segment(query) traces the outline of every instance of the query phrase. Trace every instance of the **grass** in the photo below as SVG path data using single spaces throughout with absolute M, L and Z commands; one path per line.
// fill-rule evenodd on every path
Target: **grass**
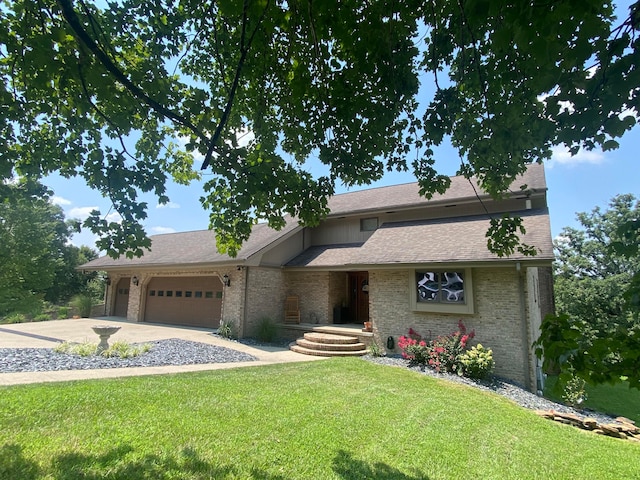
M 115 341 L 105 350 L 99 354 L 104 357 L 117 357 L 125 359 L 139 356 L 150 351 L 152 347 L 147 343 L 139 345 L 132 345 L 124 341 Z M 97 354 L 98 347 L 97 343 L 84 342 L 80 343 L 62 342 L 55 347 L 54 351 L 64 354 L 73 354 L 85 357 L 92 356 Z
M 490 393 L 428 377 L 408 370 L 382 366 L 356 359 L 333 359 L 324 361 L 183 374 L 5 387 L 0 388 L 0 478 L 41 479 L 256 479 L 267 480 L 302 479 L 354 479 L 423 480 L 472 478 L 493 479 L 571 479 L 578 478 L 623 479 L 640 477 L 640 463 L 628 460 L 640 456 L 640 445 L 600 436 L 537 417 L 534 413 Z
M 587 394 L 587 398 L 582 407 L 587 409 L 591 409 L 615 416 L 623 416 L 635 421 L 640 426 L 640 391 L 636 389 L 630 389 L 627 382 L 623 382 L 613 385 L 606 384 L 595 386 L 586 384 L 585 391 Z M 554 390 L 558 378 L 549 376 L 545 384 L 545 397 L 549 398 L 555 401 L 561 401 L 562 393 Z

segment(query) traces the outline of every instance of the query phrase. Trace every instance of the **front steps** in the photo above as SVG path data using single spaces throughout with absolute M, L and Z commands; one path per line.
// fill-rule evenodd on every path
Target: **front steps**
M 316 332 L 308 332 L 301 338 L 290 344 L 290 350 L 298 353 L 310 355 L 331 357 L 338 356 L 342 357 L 347 356 L 361 356 L 369 353 L 365 344 L 359 341 L 358 337 L 328 333 Z

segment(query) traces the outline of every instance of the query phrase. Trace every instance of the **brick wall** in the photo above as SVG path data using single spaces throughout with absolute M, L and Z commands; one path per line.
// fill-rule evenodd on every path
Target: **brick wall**
M 333 305 L 330 305 L 331 298 L 330 293 L 331 289 L 330 287 L 332 275 L 330 272 L 287 272 L 285 276 L 285 295 L 295 295 L 299 297 L 300 310 L 302 323 L 316 323 L 325 324 L 329 323 L 333 313 L 332 311 Z
M 247 292 L 245 318 L 243 329 L 243 336 L 251 336 L 255 335 L 255 329 L 261 320 L 266 318 L 274 322 L 282 322 L 284 313 L 285 288 L 282 270 L 278 268 L 249 267 L 248 270 Z
M 524 307 L 519 290 L 518 272 L 513 268 L 476 268 L 472 269 L 475 309 L 475 313 L 470 315 L 417 312 L 411 309 L 409 297 L 409 275 L 413 275 L 413 270 L 373 270 L 369 272 L 370 286 L 370 316 L 373 322 L 378 343 L 385 346 L 388 335 L 394 336 L 396 347 L 393 353 L 399 353 L 396 340 L 411 327 L 426 337 L 448 334 L 456 330 L 458 320 L 462 320 L 468 329 L 474 329 L 476 333 L 475 343 L 480 343 L 493 350 L 496 363 L 496 373 L 521 383 L 526 383 L 529 369 L 523 352 L 527 349 L 526 340 L 523 336 L 522 316 Z

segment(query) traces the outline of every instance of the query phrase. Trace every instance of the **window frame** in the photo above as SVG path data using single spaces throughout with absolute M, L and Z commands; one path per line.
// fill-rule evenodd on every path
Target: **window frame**
M 425 267 L 411 269 L 409 275 L 409 287 L 410 307 L 412 311 L 438 313 L 465 314 L 475 314 L 474 302 L 473 277 L 471 268 L 461 268 L 459 267 L 445 268 L 440 267 L 436 268 L 425 266 Z M 434 302 L 418 302 L 416 275 L 425 272 L 443 273 L 446 272 L 456 272 L 463 273 L 464 283 L 464 302 L 458 303 Z

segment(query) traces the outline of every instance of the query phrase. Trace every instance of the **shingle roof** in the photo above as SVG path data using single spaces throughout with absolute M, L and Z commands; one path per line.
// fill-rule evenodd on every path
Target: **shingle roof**
M 436 194 L 429 200 L 419 194 L 419 187 L 417 182 L 358 191 L 335 195 L 329 199 L 330 216 L 337 216 L 360 213 L 370 211 L 385 211 L 397 210 L 441 203 L 459 202 L 466 199 L 473 200 L 489 197 L 475 181 L 471 182 L 463 176 L 453 176 L 451 180 L 451 184 L 448 190 L 443 194 Z M 531 164 L 523 175 L 517 178 L 510 187 L 511 192 L 520 192 L 520 187 L 526 185 L 526 190 L 539 192 L 547 189 L 543 165 L 539 164 Z
M 477 262 L 486 262 L 505 260 L 487 250 L 487 239 L 485 235 L 490 225 L 490 217 L 485 215 L 471 217 L 401 222 L 383 224 L 364 244 L 347 248 L 333 245 L 313 247 L 287 264 L 288 267 L 335 267 L 349 265 L 378 265 Z M 523 223 L 527 233 L 521 237 L 521 242 L 535 247 L 539 253 L 534 257 L 526 257 L 518 252 L 511 256 L 507 260 L 524 260 L 549 261 L 553 259 L 553 252 L 548 211 L 544 210 L 517 212 L 523 219 Z
M 218 253 L 216 246 L 215 231 L 205 230 L 156 235 L 149 237 L 152 243 L 150 251 L 146 251 L 142 257 L 130 259 L 123 257 L 115 259 L 104 256 L 89 262 L 81 267 L 87 269 L 97 269 L 113 267 L 174 265 L 189 265 L 219 263 L 245 260 L 288 233 L 300 227 L 295 219 L 288 218 L 286 226 L 280 231 L 269 228 L 267 224 L 259 224 L 255 225 L 247 242 L 243 245 L 236 258 L 234 259 L 225 254 Z
M 479 260 L 483 258 L 495 260 L 486 249 L 485 233 L 488 227 L 488 218 L 471 220 L 467 217 L 437 221 L 383 225 L 362 247 L 352 245 L 308 250 L 288 265 L 329 266 L 344 265 L 350 263 L 368 264 L 383 263 L 396 263 L 404 259 L 411 263 L 426 260 L 424 256 L 415 251 L 414 237 L 445 239 L 448 227 L 451 234 L 465 239 L 465 254 L 452 252 L 448 246 L 438 253 L 430 249 L 431 261 L 444 261 L 445 251 L 452 258 Z M 104 256 L 85 264 L 79 268 L 95 270 L 141 266 L 169 266 L 211 264 L 242 262 L 300 227 L 296 219 L 286 216 L 286 227 L 280 231 L 269 228 L 267 224 L 257 224 L 235 259 L 217 252 L 214 232 L 207 230 L 156 235 L 150 237 L 152 243 L 151 250 L 146 252 L 143 257 L 130 259 L 123 257 L 116 259 Z M 461 176 L 451 177 L 451 187 L 443 194 L 436 194 L 429 200 L 419 195 L 418 182 L 377 188 L 336 195 L 329 199 L 330 217 L 352 215 L 366 212 L 399 210 L 437 204 L 474 200 L 487 197 L 478 186 Z M 531 164 L 523 175 L 514 181 L 509 190 L 519 193 L 521 185 L 526 185 L 528 190 L 539 192 L 547 190 L 543 165 Z M 546 230 L 530 242 L 543 250 L 547 254 L 552 255 L 550 231 L 546 215 Z M 531 231 L 538 229 L 540 225 L 532 225 Z

